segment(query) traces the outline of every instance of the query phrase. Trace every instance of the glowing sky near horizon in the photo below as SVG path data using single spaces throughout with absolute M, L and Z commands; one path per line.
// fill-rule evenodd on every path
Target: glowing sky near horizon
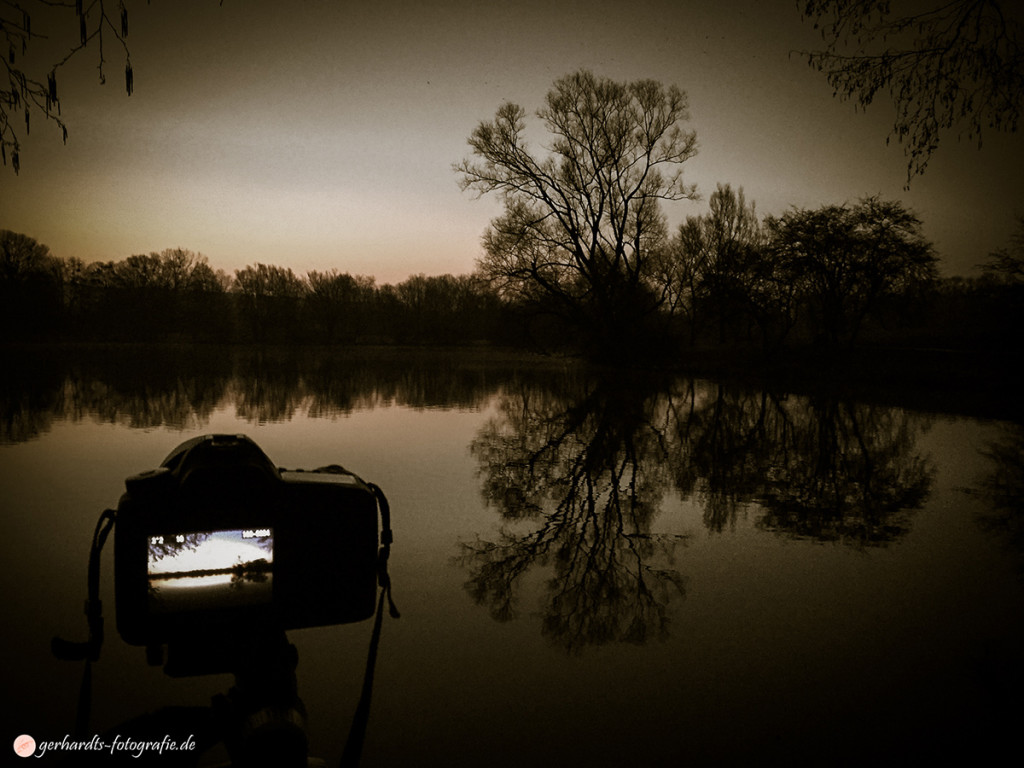
M 295 3 L 198 0 L 130 4 L 135 94 L 127 98 L 121 83 L 123 62 L 108 49 L 108 84 L 98 85 L 93 51 L 60 72 L 61 101 L 70 136 L 64 147 L 55 128 L 37 122 L 23 143 L 21 175 L 0 167 L 0 227 L 33 236 L 58 256 L 107 261 L 178 246 L 199 252 L 228 273 L 258 261 L 287 266 L 299 273 L 333 268 L 394 283 L 412 274 L 467 273 L 480 255 L 480 237 L 501 201 L 460 192 L 452 165 L 468 155 L 467 136 L 507 100 L 534 112 L 555 79 L 583 67 L 619 81 L 650 77 L 686 90 L 700 150 L 683 168 L 704 199 L 665 207 L 670 223 L 707 211 L 707 198 L 718 182 L 741 186 L 762 215 L 875 195 L 902 200 L 920 216 L 948 274 L 965 274 L 1006 242 L 1024 203 L 1020 184 L 1024 143 L 1022 136 L 987 136 L 982 150 L 947 137 L 925 175 L 905 191 L 905 159 L 898 145 L 885 146 L 893 110 L 882 98 L 865 114 L 833 98 L 825 79 L 790 51 L 816 46 L 817 38 L 790 1 L 728 3 L 671 1 L 482 3 L 469 0 L 359 3 L 319 0 Z

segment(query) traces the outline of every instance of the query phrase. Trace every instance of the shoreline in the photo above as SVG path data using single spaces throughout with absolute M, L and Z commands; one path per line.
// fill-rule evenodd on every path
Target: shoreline
M 518 348 L 487 345 L 455 346 L 355 345 L 273 345 L 173 342 L 9 342 L 0 346 L 13 360 L 62 361 L 68 365 L 116 359 L 130 353 L 138 361 L 151 354 L 155 368 L 166 364 L 168 358 L 185 360 L 201 368 L 206 361 L 219 367 L 240 359 L 311 361 L 333 358 L 343 361 L 406 365 L 443 362 L 460 369 L 491 366 L 532 369 L 578 368 L 599 374 L 674 375 L 714 380 L 727 385 L 756 387 L 808 395 L 855 399 L 940 413 L 1024 422 L 1024 409 L 1016 374 L 1024 352 L 916 347 L 865 346 L 849 350 L 826 350 L 810 347 L 789 347 L 768 358 L 758 352 L 730 349 L 685 349 L 648 366 L 616 366 L 596 364 L 570 355 L 549 355 Z

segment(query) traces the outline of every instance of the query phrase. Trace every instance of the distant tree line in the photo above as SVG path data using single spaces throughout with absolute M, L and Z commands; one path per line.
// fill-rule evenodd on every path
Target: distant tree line
M 0 319 L 6 341 L 218 342 L 271 344 L 509 345 L 594 354 L 609 359 L 634 357 L 639 349 L 671 355 L 693 348 L 735 350 L 768 356 L 787 346 L 813 345 L 844 350 L 862 342 L 950 348 L 1019 348 L 1024 290 L 1024 218 L 1007 247 L 994 253 L 976 277 L 938 277 L 931 245 L 921 236 L 919 221 L 899 204 L 868 197 L 853 205 L 827 206 L 759 219 L 741 190 L 722 184 L 710 197 L 709 213 L 689 217 L 649 255 L 635 290 L 645 301 L 632 306 L 634 321 L 593 336 L 578 333 L 564 302 L 545 294 L 534 280 L 516 281 L 484 257 L 479 272 L 469 275 L 412 276 L 395 286 L 335 269 L 298 274 L 288 267 L 256 263 L 229 274 L 210 265 L 206 256 L 181 248 L 88 264 L 77 258 L 60 258 L 29 236 L 0 230 Z
M 298 275 L 290 268 L 258 263 L 228 274 L 212 267 L 205 256 L 180 248 L 104 262 L 85 263 L 77 258 L 58 258 L 31 237 L 3 230 L 0 234 L 0 308 L 5 340 L 73 340 L 355 344 L 359 343 L 436 344 L 504 343 L 503 303 L 487 283 L 477 276 L 415 275 L 396 285 L 378 285 L 374 278 L 329 270 Z

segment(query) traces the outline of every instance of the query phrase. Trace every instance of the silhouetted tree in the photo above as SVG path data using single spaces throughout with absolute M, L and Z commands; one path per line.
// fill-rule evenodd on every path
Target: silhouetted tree
M 354 277 L 347 273 L 340 273 L 336 268 L 325 272 L 313 271 L 307 273 L 306 278 L 309 288 L 306 303 L 309 316 L 319 334 L 320 340 L 330 343 L 340 340 L 351 342 L 355 341 L 359 333 L 368 297 L 366 292 L 367 284 L 372 289 L 372 278 Z
M 0 230 L 0 331 L 6 338 L 19 340 L 54 331 L 61 311 L 60 262 L 51 255 L 48 247 L 25 235 L 6 230 Z
M 300 302 L 307 291 L 306 285 L 290 269 L 261 263 L 236 271 L 233 291 L 239 296 L 241 313 L 251 331 L 253 339 L 260 343 L 274 340 L 290 340 L 296 337 Z
M 156 253 L 132 255 L 119 262 L 97 262 L 87 265 L 77 259 L 65 260 L 62 265 L 63 295 L 68 332 L 74 336 L 101 336 L 108 340 L 125 339 L 142 341 L 223 339 L 231 333 L 230 322 L 231 308 L 226 294 L 229 278 L 221 271 L 214 271 L 205 256 L 182 248 L 175 248 Z
M 439 335 L 438 323 L 441 317 L 452 310 L 449 293 L 446 286 L 436 279 L 421 274 L 412 276 L 395 286 L 395 291 L 400 303 L 401 313 L 398 325 L 398 337 L 400 341 L 419 343 Z
M 1009 243 L 1004 247 L 997 250 L 990 254 L 988 261 L 982 265 L 982 269 L 987 273 L 998 277 L 1007 283 L 1024 284 L 1024 215 L 1017 218 L 1016 228 L 1011 235 Z
M 1006 246 L 991 253 L 987 262 L 981 265 L 987 279 L 993 283 L 984 286 L 986 302 L 984 308 L 990 330 L 983 342 L 1006 350 L 1011 349 L 1019 353 L 1024 351 L 1024 216 L 1020 216 Z
M 696 245 L 703 251 L 702 285 L 709 304 L 717 318 L 720 341 L 725 341 L 728 326 L 736 321 L 746 310 L 746 280 L 749 262 L 755 259 L 762 241 L 760 226 L 753 204 L 747 205 L 742 188 L 734 192 L 729 184 L 719 185 L 710 199 L 710 214 L 696 220 L 698 232 Z
M 550 153 L 537 157 L 526 147 L 525 109 L 510 103 L 500 107 L 493 121 L 481 123 L 468 140 L 477 159 L 456 165 L 463 189 L 502 194 L 506 213 L 492 222 L 484 238 L 486 254 L 480 263 L 481 271 L 506 294 L 555 314 L 582 336 L 588 352 L 605 356 L 619 355 L 639 347 L 638 331 L 659 305 L 660 298 L 649 283 L 652 256 L 664 243 L 666 236 L 660 201 L 693 198 L 695 188 L 683 184 L 680 165 L 696 153 L 696 134 L 679 126 L 688 117 L 685 93 L 650 80 L 617 83 L 582 70 L 557 80 L 537 114 L 551 135 Z
M 833 344 L 854 344 L 864 321 L 882 295 L 899 292 L 913 285 L 934 280 L 937 276 L 936 257 L 930 244 L 923 236 L 919 219 L 900 204 L 869 196 L 854 205 L 831 205 L 812 210 L 794 209 L 781 217 L 767 219 L 773 256 L 800 292 L 824 338 Z
M 467 275 L 450 276 L 454 284 L 458 322 L 458 333 L 462 340 L 467 342 L 486 341 L 493 342 L 503 340 L 505 319 L 504 306 L 500 296 L 487 279 L 478 272 Z
M 706 235 L 703 217 L 690 216 L 680 225 L 675 237 L 668 246 L 660 250 L 653 266 L 655 283 L 662 289 L 664 299 L 663 308 L 671 315 L 683 318 L 691 345 L 695 342 L 705 319 L 701 311 L 710 304 L 706 294 L 710 285 L 709 274 L 713 272 L 713 263 L 715 256 L 712 245 Z
M 1024 104 L 1024 31 L 1016 4 L 994 0 L 954 0 L 930 5 L 910 4 L 901 15 L 893 12 L 889 0 L 800 0 L 800 12 L 820 30 L 825 46 L 824 50 L 806 53 L 809 64 L 825 74 L 836 95 L 867 107 L 880 91 L 888 91 L 897 111 L 892 134 L 904 145 L 908 160 L 908 181 L 924 171 L 939 142 L 941 133 L 963 122 L 967 137 L 980 141 L 983 130 L 1016 131 Z
M 665 286 L 669 298 L 668 309 L 685 318 L 692 345 L 703 322 L 715 321 L 718 343 L 745 337 L 752 324 L 760 329 L 764 346 L 774 346 L 782 341 L 792 324 L 793 283 L 787 276 L 781 273 L 777 262 L 766 248 L 766 240 L 753 203 L 747 204 L 742 188 L 735 190 L 728 184 L 720 184 L 710 198 L 710 212 L 705 215 L 688 217 L 680 226 L 665 255 L 656 281 Z
M 73 329 L 76 335 L 82 335 L 87 330 L 85 326 L 88 321 L 88 309 L 92 300 L 87 286 L 88 265 L 79 257 L 66 257 L 61 259 L 59 264 L 62 299 L 62 321 L 66 330 Z
M 964 350 L 986 350 L 1005 349 L 1007 342 L 1020 337 L 1021 323 L 1011 324 L 1012 317 L 1021 317 L 1021 286 L 1007 282 L 987 272 L 977 277 L 950 276 L 940 279 L 923 294 L 920 327 L 915 334 L 915 341 L 923 345 Z M 1016 293 L 1017 298 L 1015 306 L 1012 299 Z
M 125 318 L 133 318 L 126 324 L 136 329 L 141 325 L 148 338 L 202 337 L 209 326 L 218 326 L 218 315 L 226 311 L 225 292 L 226 276 L 215 274 L 204 255 L 180 248 L 144 255 L 134 255 L 114 265 L 119 297 Z
M 449 274 L 430 276 L 419 274 L 411 277 L 394 287 L 397 304 L 394 308 L 397 314 L 394 327 L 397 340 L 412 343 L 451 344 L 488 340 L 498 319 L 494 293 L 489 288 L 486 281 L 470 275 L 456 276 Z
M 383 284 L 375 290 L 371 320 L 370 337 L 371 341 L 391 343 L 399 339 L 402 332 L 402 325 L 403 307 L 395 286 L 388 284 Z

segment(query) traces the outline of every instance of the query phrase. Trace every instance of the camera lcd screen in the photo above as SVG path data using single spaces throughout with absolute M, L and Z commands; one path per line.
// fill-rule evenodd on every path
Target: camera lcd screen
M 148 577 L 148 605 L 151 613 L 164 614 L 199 611 L 211 611 L 270 603 L 272 595 L 274 536 L 271 528 L 176 533 L 148 537 L 147 573 Z

